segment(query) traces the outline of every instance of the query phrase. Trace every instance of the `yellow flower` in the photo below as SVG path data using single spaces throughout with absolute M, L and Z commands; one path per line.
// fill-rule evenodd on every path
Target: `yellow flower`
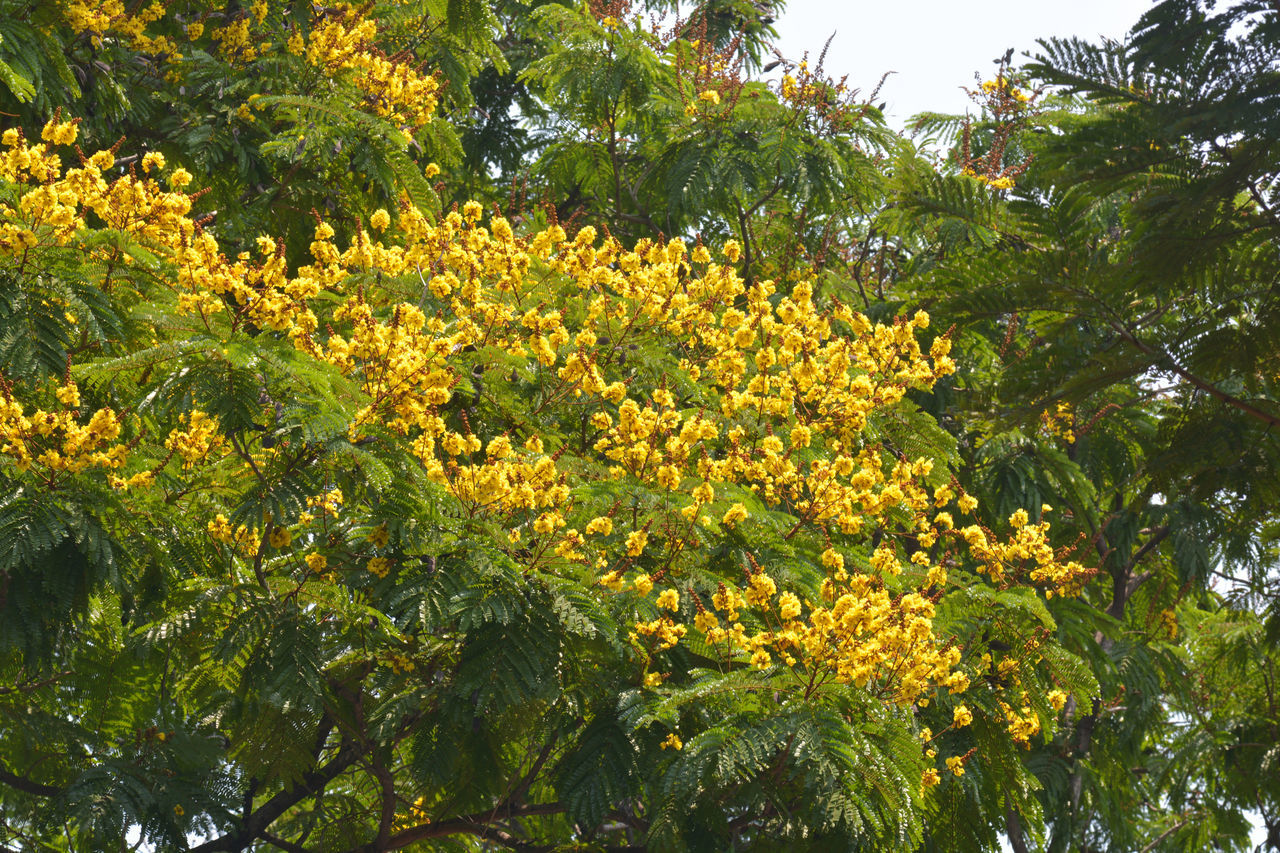
M 633 581 L 633 586 L 637 593 L 642 596 L 646 596 L 653 590 L 653 582 L 651 578 L 648 574 L 639 574 Z
M 611 534 L 613 527 L 613 523 L 611 519 L 607 517 L 601 516 L 592 519 L 586 526 L 585 530 L 588 535 L 598 535 L 607 536 Z
M 721 522 L 726 526 L 732 527 L 749 516 L 745 506 L 741 503 L 734 503 L 724 515 Z
M 682 750 L 683 744 L 680 738 L 674 733 L 670 733 L 662 743 L 661 742 L 660 748 L 664 750 L 670 748 L 677 751 Z
M 371 573 L 380 578 L 385 578 L 389 571 L 391 566 L 391 562 L 388 558 L 382 557 L 374 557 L 368 561 L 366 568 Z
M 273 528 L 268 538 L 272 547 L 279 549 L 286 548 L 291 544 L 292 538 L 292 533 L 287 527 L 278 526 Z
M 953 725 L 957 728 L 961 728 L 969 725 L 972 721 L 973 717 L 972 713 L 964 704 L 955 707 L 953 714 Z
M 947 767 L 956 777 L 960 777 L 964 775 L 965 771 L 963 764 L 963 759 L 960 757 L 948 757 L 945 761 Z
M 66 384 L 58 388 L 55 394 L 58 400 L 65 406 L 72 409 L 80 405 L 80 396 L 78 387 L 74 382 L 68 381 Z
M 640 555 L 643 551 L 647 543 L 648 537 L 647 531 L 642 530 L 629 533 L 626 540 L 626 552 L 628 556 L 635 557 Z
M 383 522 L 372 529 L 367 535 L 366 539 L 376 547 L 384 547 L 389 543 L 390 536 L 387 523 Z
M 721 101 L 719 92 L 715 90 L 704 90 L 699 95 L 699 100 L 709 103 L 713 105 L 718 105 Z
M 666 589 L 658 595 L 655 603 L 660 608 L 664 608 L 674 612 L 679 611 L 680 599 L 679 593 L 674 589 Z

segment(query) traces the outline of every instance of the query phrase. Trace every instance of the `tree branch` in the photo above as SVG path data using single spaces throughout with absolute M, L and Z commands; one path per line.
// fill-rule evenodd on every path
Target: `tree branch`
M 367 747 L 349 740 L 339 750 L 333 759 L 323 767 L 305 774 L 299 783 L 284 791 L 279 792 L 242 822 L 240 829 L 192 848 L 191 853 L 213 853 L 217 851 L 227 851 L 231 853 L 242 850 L 256 839 L 262 837 L 268 826 L 298 802 L 317 793 L 336 777 L 352 765 L 367 751 Z
M 1028 853 L 1024 832 L 1020 818 L 1016 810 L 1011 806 L 1006 806 L 1007 835 L 1010 846 L 1015 853 Z
M 1121 324 L 1113 324 L 1113 328 L 1133 346 L 1141 352 L 1156 359 L 1175 374 L 1190 384 L 1222 402 L 1271 426 L 1280 427 L 1280 417 L 1267 412 L 1222 390 L 1209 382 L 1191 373 L 1181 366 L 1165 351 L 1152 347 L 1139 339 Z
M 261 835 L 261 838 L 268 843 L 288 853 L 313 853 L 302 845 L 293 843 L 273 835 L 264 831 Z
M 1188 820 L 1186 817 L 1176 822 L 1153 840 L 1142 848 L 1140 853 L 1148 853 L 1156 847 L 1169 836 L 1187 824 Z
M 393 835 L 382 850 L 389 851 L 398 850 L 421 840 L 459 834 L 469 834 L 498 841 L 509 846 L 521 846 L 525 849 L 541 849 L 531 845 L 523 845 L 505 833 L 499 833 L 506 838 L 497 838 L 490 824 L 499 820 L 508 820 L 512 818 L 551 815 L 563 813 L 566 809 L 560 802 L 525 806 L 513 806 L 503 809 L 487 811 L 436 822 L 411 827 Z M 372 845 L 364 845 L 353 849 L 348 853 L 382 853 Z
M 0 782 L 25 793 L 45 797 L 53 797 L 62 793 L 64 789 L 54 786 L 46 785 L 8 771 L 3 764 L 0 764 Z

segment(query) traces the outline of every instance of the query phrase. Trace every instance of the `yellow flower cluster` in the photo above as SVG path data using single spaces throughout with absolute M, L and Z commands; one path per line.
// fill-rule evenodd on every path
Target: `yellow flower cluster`
M 332 76 L 348 69 L 356 86 L 363 92 L 372 111 L 403 127 L 414 130 L 429 122 L 436 107 L 439 84 L 435 77 L 422 74 L 406 63 L 393 61 L 372 46 L 377 33 L 377 26 L 373 20 L 352 15 L 350 20 L 331 20 L 312 30 L 305 47 L 305 54 L 309 62 Z
M 961 173 L 967 176 L 972 177 L 980 183 L 988 186 L 994 189 L 1010 189 L 1015 186 L 1015 182 L 1012 176 L 1006 175 L 993 176 L 983 173 L 977 172 L 970 168 L 965 168 Z
M 272 46 L 270 41 L 261 41 L 252 30 L 250 17 L 240 16 L 221 27 L 214 28 L 211 32 L 211 37 L 217 43 L 220 53 L 230 63 L 251 62 Z
M 674 622 L 671 618 L 664 616 L 655 620 L 637 623 L 631 635 L 633 642 L 640 638 L 652 638 L 656 644 L 655 648 L 659 651 L 674 648 L 687 633 L 687 627 Z
M 110 150 L 98 151 L 77 168 L 62 173 L 62 158 L 51 150 L 53 146 L 71 144 L 76 139 L 76 122 L 51 121 L 44 127 L 41 143 L 31 144 L 14 128 L 0 133 L 0 143 L 7 149 L 0 156 L 0 179 L 29 188 L 20 196 L 17 209 L 0 204 L 0 253 L 20 255 L 43 245 L 66 246 L 84 226 L 85 211 L 91 211 L 109 226 L 145 242 L 157 242 L 178 245 L 195 231 L 194 224 L 188 216 L 191 198 L 180 192 L 164 192 L 154 179 L 124 175 L 109 183 L 102 174 L 113 167 L 115 156 Z M 169 176 L 169 185 L 180 188 L 190 181 L 190 175 L 179 168 Z
M 1041 424 L 1048 434 L 1058 437 L 1068 444 L 1074 443 L 1076 439 L 1074 410 L 1070 403 L 1060 400 L 1053 411 L 1046 409 L 1041 415 Z
M 703 612 L 695 625 L 705 632 L 707 641 L 730 657 L 741 656 L 759 669 L 770 667 L 775 657 L 802 676 L 813 689 L 830 682 L 857 685 L 888 701 L 908 705 L 938 684 L 960 693 L 969 687 L 968 676 L 954 668 L 961 658 L 960 648 L 939 643 L 933 631 L 934 602 L 916 592 L 893 596 L 878 579 L 867 575 L 850 575 L 840 569 L 824 584 L 825 603 L 809 606 L 807 616 L 798 598 L 791 592 L 776 593 L 776 582 L 761 570 L 752 575 L 743 591 L 724 586 L 711 598 L 716 612 Z M 739 620 L 744 606 L 755 607 L 763 631 L 749 632 Z
M 483 223 L 483 208 L 473 201 L 435 221 L 407 201 L 374 223 L 380 239 L 358 229 L 343 249 L 329 223 L 316 224 L 309 264 L 290 271 L 277 240 L 266 236 L 232 260 L 192 218 L 185 171 L 171 170 L 162 188 L 163 159 L 149 155 L 140 176 L 102 177 L 114 155 L 102 151 L 66 174 L 48 144 L 75 138 L 75 123 L 54 122 L 35 146 L 14 131 L 4 133 L 0 178 L 22 185 L 18 209 L 0 208 L 0 252 L 24 259 L 33 248 L 74 245 L 88 211 L 144 244 L 172 270 L 161 282 L 174 289 L 181 314 L 222 335 L 251 325 L 277 333 L 304 354 L 352 379 L 362 396 L 349 433 L 357 440 L 377 425 L 401 436 L 427 473 L 475 514 L 488 516 L 511 531 L 511 543 L 526 541 L 529 567 L 596 569 L 603 587 L 649 596 L 662 575 L 648 565 L 655 559 L 679 577 L 683 555 L 721 537 L 723 528 L 753 525 L 757 505 L 795 520 L 785 539 L 801 531 L 836 541 L 820 557 L 827 574 L 818 602 L 804 601 L 757 566 L 741 587 L 722 585 L 709 608 L 669 586 L 657 592 L 658 616 L 635 624 L 633 641 L 651 653 L 670 649 L 696 630 L 732 663 L 792 673 L 812 690 L 829 683 L 857 685 L 895 703 L 923 702 L 929 690 L 965 691 L 970 677 L 958 667 L 962 652 L 934 632 L 935 605 L 963 548 L 998 584 L 1027 578 L 1053 592 L 1084 572 L 1058 557 L 1048 543 L 1048 525 L 1015 512 L 1008 542 L 973 524 L 957 530 L 952 512 L 971 513 L 977 502 L 933 476 L 933 462 L 890 452 L 873 428 L 878 414 L 954 371 L 947 335 L 923 348 L 918 336 L 930 326 L 925 312 L 879 325 L 834 300 L 820 305 L 807 281 L 782 294 L 771 279 L 744 281 L 734 268 L 742 248 L 730 240 L 719 263 L 706 248 L 643 239 L 630 249 L 586 226 L 571 238 L 558 224 L 523 238 L 500 216 Z M 550 449 L 523 423 L 492 421 L 477 432 L 464 415 L 449 421 L 445 407 L 461 392 L 481 398 L 489 382 L 518 382 L 538 381 L 538 411 L 570 410 L 580 425 L 571 466 L 559 463 L 566 446 Z M 575 487 L 603 473 L 662 493 L 665 507 L 632 513 L 583 511 Z M 217 451 L 216 422 L 197 410 L 165 442 L 186 464 L 197 464 Z M 319 62 L 352 63 L 373 32 L 337 24 L 311 46 Z M 678 365 L 653 387 L 637 386 L 625 360 L 633 347 L 658 344 Z M 211 537 L 246 556 L 258 553 L 264 533 L 218 516 L 208 525 Z M 875 528 L 899 530 L 878 542 L 866 571 L 847 571 L 839 543 Z M 308 502 L 321 524 L 340 514 L 344 497 L 334 488 Z M 381 578 L 393 568 L 389 557 L 357 554 L 350 562 Z M 276 548 L 288 547 L 295 536 L 282 521 L 265 533 Z M 389 541 L 383 526 L 367 536 L 376 548 Z M 695 605 L 689 625 L 681 614 L 685 600 Z M 696 403 L 677 389 L 698 388 Z M 311 554 L 308 567 L 328 566 Z
M 109 36 L 124 38 L 132 48 L 144 53 L 165 54 L 170 59 L 181 58 L 173 41 L 165 36 L 148 36 L 145 31 L 147 27 L 165 16 L 165 3 L 155 0 L 132 13 L 122 0 L 70 0 L 59 5 L 64 19 L 74 31 L 90 34 L 95 46 L 101 47 Z
M 847 83 L 846 79 L 835 80 L 824 75 L 821 62 L 812 70 L 806 58 L 784 73 L 776 88 L 779 101 L 788 107 L 795 122 L 802 122 L 811 129 L 823 133 L 846 132 L 865 117 L 871 108 Z
M 675 52 L 677 73 L 679 80 L 680 96 L 685 105 L 684 112 L 686 116 L 694 116 L 701 112 L 708 117 L 725 116 L 728 112 L 716 109 L 724 102 L 731 108 L 736 103 L 743 88 L 742 59 L 733 46 L 717 46 L 713 39 L 694 39 L 679 45 Z
M 984 175 L 977 175 L 976 177 L 979 182 L 984 183 L 994 189 L 1012 189 L 1015 185 L 1013 178 L 1007 175 L 994 178 L 990 178 Z
M 1050 526 L 1046 520 L 1030 525 L 1027 511 L 1019 509 L 1010 516 L 1009 522 L 1015 533 L 1005 542 L 993 541 L 986 531 L 974 524 L 955 532 L 968 543 L 970 552 L 979 562 L 982 570 L 996 583 L 1005 584 L 1018 581 L 1024 578 L 1047 587 L 1045 596 L 1052 597 L 1056 588 L 1070 588 L 1089 572 L 1076 561 L 1063 561 L 1049 543 L 1048 534 Z M 1042 513 L 1049 512 L 1049 507 L 1045 505 L 1040 508 Z
M 1018 710 L 1003 701 L 999 701 L 999 705 L 1005 717 L 1006 725 L 1006 730 L 1014 741 L 1025 748 L 1029 747 L 1030 738 L 1039 734 L 1041 730 L 1039 718 L 1035 711 L 1024 702 Z
M 0 387 L 0 452 L 11 459 L 21 473 L 36 468 L 46 481 L 52 481 L 61 473 L 75 474 L 91 468 L 114 470 L 122 467 L 128 454 L 128 445 L 116 442 L 121 433 L 121 424 L 116 413 L 106 408 L 96 410 L 85 424 L 79 421 L 79 390 L 73 382 L 68 381 L 55 392 L 65 408 L 59 411 L 39 409 L 26 413 L 22 404 L 13 399 L 7 386 Z
M 231 546 L 244 557 L 253 557 L 258 553 L 261 546 L 261 531 L 256 528 L 251 528 L 243 524 L 233 527 L 224 514 L 218 513 L 215 518 L 207 523 L 207 532 L 214 541 Z
M 218 431 L 219 424 L 216 418 L 199 411 L 194 411 L 180 416 L 180 420 L 186 429 L 174 429 L 165 441 L 165 447 L 179 456 L 183 460 L 183 469 L 189 469 L 202 462 L 212 453 L 222 448 L 226 443 Z
M 397 831 L 408 829 L 423 824 L 429 824 L 431 820 L 426 795 L 418 797 L 409 807 L 407 812 L 397 812 L 393 828 Z
M 193 42 L 209 35 L 222 59 L 233 64 L 249 63 L 270 54 L 277 44 L 270 37 L 276 31 L 290 54 L 303 57 L 329 77 L 347 73 L 364 97 L 362 107 L 412 131 L 429 122 L 438 102 L 439 84 L 435 76 L 425 75 L 398 56 L 389 58 L 375 46 L 378 26 L 353 5 L 340 4 L 323 14 L 309 33 L 285 30 L 268 22 L 269 8 L 266 0 L 258 0 L 240 11 L 208 9 L 225 22 L 207 29 L 203 19 L 186 24 L 185 37 Z M 60 5 L 63 18 L 74 31 L 90 35 L 96 47 L 117 41 L 141 52 L 159 56 L 171 62 L 181 59 L 177 44 L 169 36 L 147 34 L 147 29 L 166 15 L 166 4 L 158 0 L 136 7 L 121 0 L 71 0 Z M 254 121 L 249 102 L 237 113 L 244 121 Z
M 1002 77 L 996 80 L 986 80 L 981 85 L 981 89 L 984 94 L 991 95 L 1004 94 L 1019 103 L 1026 103 L 1030 101 L 1030 96 L 1025 92 L 1014 86 L 1007 80 Z

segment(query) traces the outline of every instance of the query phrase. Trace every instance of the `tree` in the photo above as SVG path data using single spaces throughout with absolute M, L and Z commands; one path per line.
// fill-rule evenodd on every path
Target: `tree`
M 684 205 L 665 227 L 690 238 L 619 240 L 585 224 L 570 235 L 551 208 L 491 217 L 474 201 L 451 211 L 429 179 L 461 162 L 456 133 L 430 114 L 484 65 L 504 61 L 487 36 L 498 20 L 472 5 L 316 10 L 284 3 L 126 7 L 109 2 L 5 7 L 2 72 L 7 92 L 0 216 L 4 353 L 0 595 L 0 799 L 6 843 L 55 849 L 119 847 L 130 830 L 164 849 L 432 849 L 436 846 L 791 847 L 819 838 L 870 847 L 920 836 L 937 797 L 966 797 L 965 778 L 1025 778 L 1012 755 L 1055 720 L 1053 708 L 1096 691 L 1087 667 L 1052 639 L 1046 597 L 1076 590 L 1088 572 L 1051 546 L 1039 504 L 983 527 L 963 521 L 977 503 L 952 480 L 953 441 L 911 398 L 952 372 L 949 336 L 932 334 L 924 312 L 876 324 L 803 281 L 773 283 L 757 227 L 770 199 L 808 195 L 807 184 L 764 187 L 749 158 L 830 170 L 865 157 L 833 125 L 815 132 L 798 105 L 830 111 L 819 80 L 721 115 L 713 87 L 689 92 L 683 64 L 706 49 L 681 36 L 658 53 L 636 25 L 539 11 L 612 46 L 622 39 L 657 81 L 618 114 L 562 103 L 560 122 L 661 115 L 681 93 L 726 146 L 754 127 L 775 140 L 705 167 L 738 177 L 701 184 L 723 220 Z M 657 211 L 604 189 L 596 216 L 630 222 Z M 642 156 L 679 164 L 698 140 L 677 129 Z M 525 70 L 553 98 L 567 83 L 559 58 Z M 416 62 L 446 56 L 449 89 Z M 834 199 L 837 170 L 814 182 L 814 199 Z
M 1158 4 L 1123 46 L 1051 42 L 1030 69 L 1001 68 L 976 90 L 979 119 L 925 118 L 955 141 L 950 164 L 887 130 L 877 110 L 816 63 L 783 59 L 781 82 L 759 82 L 773 5 L 714 2 L 673 24 L 645 22 L 626 5 L 395 3 L 321 8 L 299 3 L 31 4 L 0 1 L 0 329 L 0 838 L 19 849 L 110 849 L 136 834 L 159 848 L 221 850 L 894 848 L 1013 849 L 1243 849 L 1251 811 L 1275 830 L 1274 444 L 1272 9 L 1247 2 L 1215 14 L 1181 0 Z
M 1063 737 L 1033 758 L 1055 849 L 1196 849 L 1247 844 L 1249 810 L 1272 822 L 1273 806 L 1267 785 L 1254 785 L 1247 796 L 1226 781 L 1241 760 L 1262 761 L 1277 731 L 1244 724 L 1233 696 L 1250 696 L 1269 679 L 1270 658 L 1257 644 L 1258 618 L 1275 607 L 1274 501 L 1269 498 L 1276 468 L 1274 284 L 1275 236 L 1270 210 L 1276 160 L 1268 104 L 1274 96 L 1275 9 L 1245 2 L 1211 15 L 1203 4 L 1166 2 L 1148 12 L 1124 45 L 1046 41 L 1041 57 L 1022 72 L 1001 71 L 980 89 L 984 118 L 962 132 L 956 174 L 908 173 L 896 218 L 934 251 L 917 254 L 899 294 L 969 333 L 956 339 L 961 362 L 976 369 L 956 379 L 955 417 L 985 426 L 967 442 L 974 479 L 961 479 L 989 507 L 1051 493 L 1089 533 L 1104 581 L 1081 596 L 1094 612 L 1058 613 L 1063 643 L 1091 660 L 1103 690 L 1092 708 L 1069 707 Z M 1250 704 L 1252 720 L 1275 718 L 1269 698 Z M 1205 669 L 1214 654 L 1231 657 L 1236 667 Z M 1221 623 L 1239 626 L 1229 642 L 1218 634 Z M 1228 731 L 1251 732 L 1234 747 Z

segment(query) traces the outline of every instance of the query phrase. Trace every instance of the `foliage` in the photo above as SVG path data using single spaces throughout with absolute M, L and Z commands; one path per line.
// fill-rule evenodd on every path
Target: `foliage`
M 957 132 L 957 174 L 908 174 L 905 208 L 894 212 L 896 225 L 939 249 L 912 259 L 905 294 L 968 332 L 956 340 L 961 362 L 976 369 L 958 379 L 955 399 L 973 422 L 990 424 L 968 442 L 977 483 L 965 484 L 995 509 L 1051 494 L 1091 538 L 1104 584 L 1085 589 L 1079 632 L 1062 641 L 1093 662 L 1104 698 L 1086 710 L 1042 756 L 1032 759 L 1043 782 L 1049 849 L 1202 849 L 1210 844 L 1239 848 L 1247 842 L 1250 811 L 1273 824 L 1276 805 L 1264 789 L 1250 802 L 1234 799 L 1216 781 L 1217 761 L 1206 779 L 1169 771 L 1168 755 L 1218 738 L 1207 718 L 1228 711 L 1187 680 L 1203 676 L 1203 658 L 1181 658 L 1176 649 L 1197 644 L 1181 625 L 1225 606 L 1246 624 L 1275 607 L 1274 501 L 1269 497 L 1277 466 L 1274 305 L 1274 151 L 1266 147 L 1273 113 L 1260 107 L 1275 84 L 1261 59 L 1275 53 L 1275 13 L 1245 2 L 1213 15 L 1201 3 L 1165 2 L 1148 12 L 1126 43 L 1045 42 L 1039 59 L 1021 72 L 1002 68 L 974 94 L 983 118 Z M 1267 668 L 1257 657 L 1237 675 L 1246 685 Z M 1011 817 L 1007 826 L 1016 849 L 1021 831 Z
M 409 2 L 348 4 L 0 3 L 0 329 L 0 839 L 21 849 L 110 849 L 136 838 L 159 849 L 995 849 L 1002 834 L 1018 849 L 1240 847 L 1252 808 L 1274 823 L 1275 786 L 1250 784 L 1275 765 L 1274 664 L 1266 612 L 1224 608 L 1209 578 L 1240 570 L 1251 608 L 1275 607 L 1268 581 L 1274 436 L 1262 426 L 1271 411 L 1269 149 L 1219 152 L 1223 87 L 1266 88 L 1261 64 L 1275 16 L 1246 4 L 1214 18 L 1173 0 L 1146 16 L 1130 46 L 1047 45 L 1048 60 L 981 85 L 978 123 L 932 122 L 954 132 L 954 165 L 932 163 L 821 63 L 784 61 L 778 84 L 752 79 L 766 50 L 773 5 L 707 2 L 685 20 L 647 24 L 626 5 Z M 1168 29 L 1200 33 L 1193 49 L 1169 49 Z M 1072 90 L 1046 95 L 1031 75 Z

